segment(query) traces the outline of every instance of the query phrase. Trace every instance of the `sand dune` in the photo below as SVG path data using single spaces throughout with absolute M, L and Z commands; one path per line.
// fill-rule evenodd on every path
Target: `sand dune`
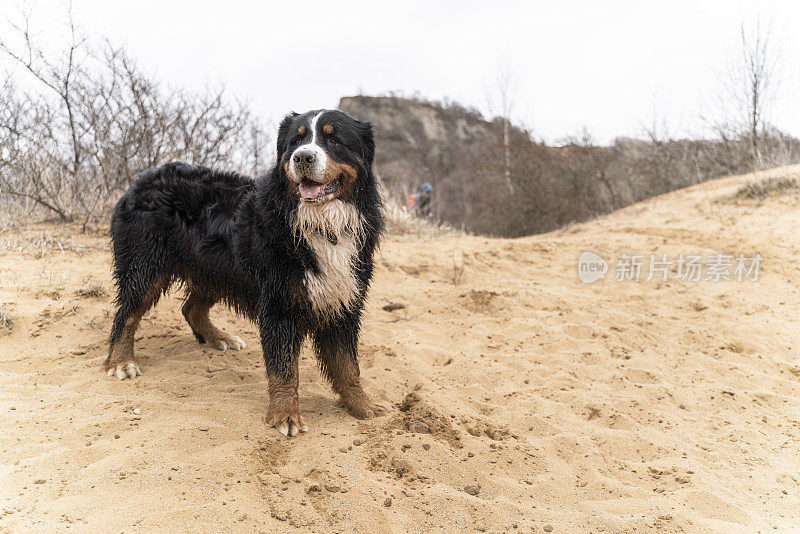
M 735 203 L 730 196 L 752 176 L 720 179 L 639 203 L 602 218 L 553 233 L 515 240 L 457 236 L 433 240 L 386 238 L 366 316 L 360 355 L 365 387 L 391 413 L 364 423 L 348 417 L 320 376 L 308 347 L 301 360 L 301 400 L 310 432 L 290 440 L 263 426 L 267 386 L 254 326 L 223 309 L 214 309 L 218 323 L 248 341 L 247 350 L 222 353 L 197 345 L 180 313 L 181 295 L 174 292 L 142 321 L 137 347 L 144 376 L 120 382 L 101 373 L 111 296 L 75 293 L 96 283 L 111 291 L 107 237 L 82 235 L 54 225 L 0 235 L 0 299 L 18 318 L 12 331 L 0 336 L 0 532 L 262 532 L 285 531 L 338 532 L 642 532 L 787 532 L 800 530 L 800 267 L 800 201 L 795 194 Z M 617 282 L 610 271 L 606 280 L 584 285 L 576 276 L 577 257 L 585 249 L 612 260 L 623 254 L 762 254 L 759 281 L 685 282 L 681 281 Z M 768 174 L 800 174 L 796 167 Z

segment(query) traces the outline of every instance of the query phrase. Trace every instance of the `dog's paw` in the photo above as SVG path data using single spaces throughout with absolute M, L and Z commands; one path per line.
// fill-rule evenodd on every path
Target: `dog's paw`
M 234 350 L 240 350 L 246 348 L 246 343 L 242 339 L 237 336 L 229 335 L 225 335 L 227 336 L 211 341 L 210 345 L 214 348 L 224 352 L 229 349 Z
M 375 404 L 371 404 L 367 402 L 361 403 L 351 403 L 345 404 L 345 407 L 352 416 L 358 419 L 370 419 L 388 414 L 388 411 L 385 407 Z
M 231 350 L 240 350 L 246 348 L 246 344 L 240 337 L 231 335 L 225 341 Z
M 121 380 L 128 378 L 134 378 L 142 374 L 138 364 L 132 361 L 128 361 L 112 365 L 107 371 L 107 376 L 114 376 Z
M 267 425 L 274 427 L 284 436 L 292 437 L 296 436 L 299 432 L 308 432 L 308 427 L 298 410 L 297 412 L 268 412 L 266 419 Z

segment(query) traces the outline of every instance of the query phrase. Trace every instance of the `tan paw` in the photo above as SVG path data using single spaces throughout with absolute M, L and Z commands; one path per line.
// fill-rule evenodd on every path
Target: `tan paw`
M 308 428 L 303 418 L 299 412 L 268 412 L 266 419 L 267 425 L 275 427 L 282 435 L 292 437 L 296 436 L 300 432 L 307 432 Z
M 246 348 L 246 343 L 242 339 L 237 336 L 226 336 L 226 337 L 215 340 L 209 343 L 214 348 L 220 350 L 224 352 L 229 349 L 234 350 L 238 350 Z
M 225 340 L 231 350 L 240 350 L 246 348 L 246 344 L 241 338 L 237 336 L 231 335 Z
M 107 371 L 107 376 L 116 376 L 118 379 L 123 380 L 127 378 L 135 378 L 136 376 L 143 375 L 138 365 L 135 362 L 129 361 L 112 365 Z
M 351 415 L 358 419 L 370 419 L 385 415 L 389 412 L 386 408 L 380 405 L 371 404 L 367 402 L 361 402 L 359 403 L 355 403 L 345 404 L 345 407 Z

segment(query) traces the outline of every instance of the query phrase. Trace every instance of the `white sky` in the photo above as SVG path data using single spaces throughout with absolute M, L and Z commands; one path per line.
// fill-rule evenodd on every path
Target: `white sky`
M 372 95 L 394 90 L 436 98 L 447 97 L 485 112 L 497 65 L 505 61 L 512 65 L 516 76 L 514 119 L 551 142 L 586 126 L 599 142 L 607 142 L 619 135 L 637 135 L 657 114 L 676 134 L 697 134 L 701 128 L 700 114 L 712 114 L 720 89 L 720 81 L 739 51 L 741 22 L 750 28 L 758 18 L 770 25 L 773 42 L 781 53 L 781 87 L 770 118 L 780 128 L 800 137 L 800 1 L 705 0 L 660 2 L 648 1 L 475 2 L 471 1 L 348 2 L 344 1 L 263 2 L 234 0 L 152 1 L 73 0 L 75 17 L 86 33 L 125 45 L 141 66 L 169 84 L 190 88 L 223 81 L 233 95 L 248 100 L 256 112 L 273 121 L 288 111 L 335 106 L 341 96 L 360 93 Z M 64 10 L 63 0 L 35 1 L 34 24 L 60 17 Z M 18 11 L 19 0 L 0 0 L 2 15 L 14 16 Z M 47 30 L 42 36 L 52 41 L 57 34 Z

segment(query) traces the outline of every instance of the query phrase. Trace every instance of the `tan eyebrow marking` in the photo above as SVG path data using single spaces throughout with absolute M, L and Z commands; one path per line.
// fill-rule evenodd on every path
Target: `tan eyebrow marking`
M 306 128 L 305 126 L 301 126 L 298 128 L 298 132 L 300 135 L 304 135 L 306 132 Z
M 332 134 L 334 130 L 333 126 L 330 124 L 325 124 L 323 127 L 323 129 L 324 133 L 328 134 Z

